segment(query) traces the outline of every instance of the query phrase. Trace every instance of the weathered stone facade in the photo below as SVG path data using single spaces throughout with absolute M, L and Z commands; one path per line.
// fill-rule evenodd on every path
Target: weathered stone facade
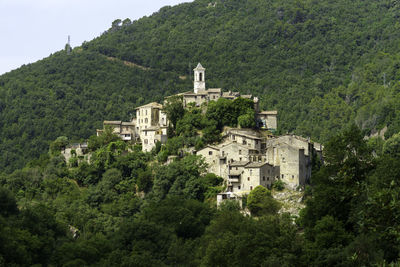
M 151 151 L 157 141 L 164 143 L 167 139 L 167 131 L 168 123 L 166 115 L 163 111 L 163 106 L 158 103 L 154 102 L 136 108 L 136 117 L 131 122 L 113 121 L 104 121 L 104 127 L 111 126 L 116 134 L 126 141 L 141 141 L 143 151 Z M 205 68 L 199 63 L 194 70 L 194 86 L 193 91 L 177 94 L 182 97 L 184 108 L 193 102 L 195 106 L 199 106 L 210 101 L 216 101 L 220 98 L 224 98 L 233 100 L 240 97 L 254 100 L 254 106 L 257 116 L 256 120 L 263 122 L 263 127 L 274 131 L 277 127 L 276 119 L 277 115 L 277 111 L 265 111 L 259 112 L 258 105 L 259 99 L 250 95 L 242 95 L 238 92 L 226 91 L 228 92 L 222 92 L 221 88 L 216 88 L 206 89 L 205 72 Z M 260 150 L 260 138 L 256 137 L 238 137 L 238 141 L 245 146 Z M 97 130 L 99 136 L 103 130 Z M 248 144 L 247 142 L 242 140 L 248 140 Z M 238 156 L 239 160 L 242 157 Z M 231 160 L 236 160 L 236 158 Z
M 201 155 L 205 160 L 209 167 L 208 171 L 220 176 L 224 178 L 228 187 L 228 191 L 237 193 L 250 191 L 258 185 L 262 185 L 269 188 L 273 182 L 278 179 L 284 181 L 287 186 L 293 189 L 304 185 L 311 176 L 311 170 L 312 150 L 317 154 L 322 150 L 321 146 L 314 148 L 314 145 L 308 140 L 298 136 L 288 135 L 277 137 L 266 134 L 262 131 L 257 131 L 245 129 L 228 129 L 225 134 L 225 139 L 221 144 L 214 146 L 208 146 L 197 152 L 197 155 Z

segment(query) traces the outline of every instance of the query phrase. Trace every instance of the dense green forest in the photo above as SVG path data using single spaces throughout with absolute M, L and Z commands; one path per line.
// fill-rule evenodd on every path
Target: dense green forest
M 103 119 L 130 119 L 135 106 L 153 101 L 161 101 L 165 95 L 191 90 L 191 69 L 200 61 L 207 69 L 207 85 L 257 95 L 261 98 L 261 108 L 279 110 L 279 131 L 283 133 L 290 132 L 310 137 L 315 140 L 325 142 L 343 128 L 355 122 L 366 136 L 387 126 L 386 138 L 400 131 L 399 98 L 400 63 L 399 46 L 400 33 L 399 28 L 400 6 L 396 1 L 386 0 L 375 1 L 347 0 L 332 1 L 290 0 L 286 1 L 266 0 L 197 0 L 193 2 L 171 7 L 165 7 L 151 16 L 142 18 L 136 21 L 124 20 L 115 20 L 101 36 L 74 49 L 69 57 L 64 51 L 57 52 L 45 59 L 0 76 L 0 169 L 9 172 L 22 167 L 30 160 L 46 152 L 49 143 L 58 136 L 64 135 L 73 140 L 87 138 L 99 128 Z
M 29 163 L 25 168 L 0 176 L 0 266 L 258 266 L 397 266 L 400 250 L 399 190 L 400 162 L 400 136 L 396 135 L 386 141 L 379 139 L 364 140 L 362 132 L 355 125 L 328 140 L 325 151 L 326 159 L 325 165 L 315 164 L 312 179 L 313 187 L 307 187 L 305 193 L 305 207 L 296 220 L 289 214 L 278 213 L 281 204 L 272 198 L 269 190 L 262 187 L 255 188 L 248 196 L 246 202 L 252 216 L 243 214 L 236 202 L 226 202 L 216 209 L 215 195 L 224 188 L 223 179 L 213 174 L 204 174 L 205 164 L 198 156 L 188 155 L 167 165 L 161 164 L 155 156 L 156 151 L 144 154 L 138 146 L 130 147 L 109 131 L 100 137 L 92 137 L 90 147 L 92 155 L 89 163 L 79 159 L 66 162 L 60 152 L 65 138 L 59 138 L 51 143 L 49 153 Z

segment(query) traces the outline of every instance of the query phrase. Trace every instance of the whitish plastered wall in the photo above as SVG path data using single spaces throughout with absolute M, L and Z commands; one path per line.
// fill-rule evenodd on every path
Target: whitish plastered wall
M 155 130 L 143 130 L 141 133 L 142 147 L 142 151 L 146 152 L 150 152 L 155 145 L 158 139 L 157 140 L 157 135 Z
M 146 106 L 138 109 L 136 114 L 137 118 L 137 127 L 138 125 L 140 131 L 144 129 L 146 129 L 152 126 L 156 126 L 159 125 L 160 117 L 160 113 L 161 113 L 159 108 L 155 108 L 150 106 Z
M 168 126 L 167 116 L 166 113 L 165 113 L 161 110 L 159 110 L 159 126 Z
M 205 147 L 205 148 L 197 152 L 196 154 L 202 156 L 207 164 L 208 166 L 208 172 L 213 173 L 217 175 L 222 176 L 222 175 L 219 162 L 220 161 L 219 156 L 219 150 L 215 148 L 209 147 Z

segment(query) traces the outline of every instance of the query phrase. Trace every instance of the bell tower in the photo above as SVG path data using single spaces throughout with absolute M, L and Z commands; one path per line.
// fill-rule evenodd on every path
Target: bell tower
M 197 66 L 194 70 L 194 93 L 198 94 L 198 91 L 207 89 L 206 88 L 205 85 L 205 69 L 199 62 Z

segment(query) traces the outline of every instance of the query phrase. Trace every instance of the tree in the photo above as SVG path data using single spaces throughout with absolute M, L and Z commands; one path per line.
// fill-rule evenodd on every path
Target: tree
M 50 144 L 50 154 L 54 155 L 58 153 L 65 148 L 68 144 L 68 138 L 65 136 L 59 136 L 61 137 L 57 137 L 57 139 Z
M 249 209 L 252 215 L 257 216 L 267 215 L 271 215 L 276 214 L 276 212 L 280 209 L 280 205 L 278 201 L 275 200 L 272 196 L 270 191 L 266 188 L 262 186 L 258 186 L 252 190 L 249 195 L 247 199 L 247 206 Z
M 255 119 L 255 114 L 254 110 L 249 110 L 244 114 L 239 116 L 238 119 L 238 123 L 241 128 L 255 128 L 256 124 Z
M 163 108 L 163 112 L 167 113 L 167 118 L 173 126 L 175 129 L 177 125 L 177 121 L 181 119 L 184 115 L 185 111 L 183 106 L 182 97 L 180 96 L 173 96 L 168 98 L 164 104 Z
M 386 141 L 383 146 L 383 153 L 392 157 L 400 157 L 400 133 L 396 133 L 398 134 L 395 134 L 387 140 Z
M 4 216 L 6 217 L 10 215 L 15 214 L 18 212 L 16 201 L 14 197 L 10 191 L 0 186 L 0 215 Z

